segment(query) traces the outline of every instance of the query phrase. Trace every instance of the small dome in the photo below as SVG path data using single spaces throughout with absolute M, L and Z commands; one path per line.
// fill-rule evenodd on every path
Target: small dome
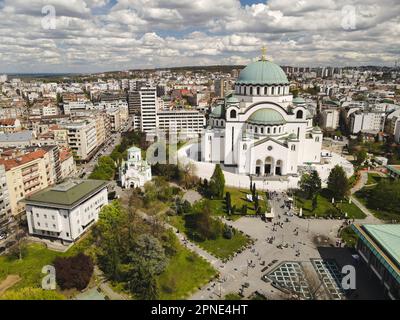
M 252 63 L 242 70 L 237 81 L 237 84 L 255 84 L 263 85 L 284 84 L 288 84 L 289 82 L 285 73 L 280 66 L 270 61 L 265 60 L 261 60 Z
M 213 117 L 220 118 L 222 117 L 224 113 L 224 109 L 222 105 L 217 105 L 212 111 L 210 115 Z
M 321 130 L 319 126 L 314 126 L 313 128 L 313 132 L 321 132 Z
M 293 133 L 291 133 L 288 137 L 289 140 L 297 140 L 297 135 Z
M 233 95 L 227 99 L 226 102 L 228 104 L 236 104 L 240 102 L 236 96 Z
M 278 111 L 272 109 L 264 108 L 266 109 L 261 109 L 255 112 L 248 118 L 247 122 L 258 124 L 272 125 L 275 124 L 282 124 L 286 123 L 285 119 L 284 118 Z
M 293 104 L 304 104 L 307 102 L 301 97 L 297 97 L 293 99 Z

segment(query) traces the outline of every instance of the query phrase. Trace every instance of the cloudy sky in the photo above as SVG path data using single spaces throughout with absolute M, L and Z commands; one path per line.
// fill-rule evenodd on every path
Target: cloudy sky
M 362 65 L 366 64 L 391 65 L 400 58 L 400 0 L 394 0 L 169 0 L 0 0 L 0 72 L 91 72 L 153 67 L 223 64 L 245 64 L 258 57 L 262 46 L 266 45 L 268 57 L 279 64 L 300 66 L 345 65 Z

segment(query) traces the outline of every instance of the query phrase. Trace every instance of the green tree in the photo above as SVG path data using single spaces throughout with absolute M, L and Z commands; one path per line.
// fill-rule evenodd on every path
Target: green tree
M 362 165 L 367 158 L 367 154 L 365 150 L 361 150 L 356 153 L 356 163 L 358 166 Z
M 400 182 L 396 181 L 392 182 L 383 180 L 378 183 L 376 187 L 369 191 L 368 196 L 368 206 L 376 210 L 384 210 L 390 212 L 400 213 Z
M 321 190 L 321 180 L 317 171 L 315 170 L 310 173 L 312 174 L 306 173 L 302 175 L 300 182 L 300 188 L 306 195 L 308 199 L 310 199 Z
M 231 200 L 231 196 L 230 192 L 227 192 L 226 195 L 226 205 L 228 214 L 232 213 L 231 212 L 232 206 Z
M 215 168 L 214 172 L 211 178 L 209 185 L 210 190 L 210 194 L 213 198 L 222 199 L 224 194 L 225 184 L 225 178 L 220 165 L 218 163 Z
M 339 200 L 343 199 L 346 195 L 348 195 L 350 187 L 346 174 L 342 167 L 338 165 L 336 165 L 331 171 L 328 178 L 328 188 L 331 193 L 331 194 L 335 199 Z
M 144 264 L 140 264 L 132 266 L 127 273 L 127 286 L 130 291 L 139 299 L 144 300 L 156 300 L 159 296 L 159 289 L 156 277 Z
M 315 195 L 312 200 L 312 211 L 313 211 L 317 208 L 318 204 L 318 195 Z

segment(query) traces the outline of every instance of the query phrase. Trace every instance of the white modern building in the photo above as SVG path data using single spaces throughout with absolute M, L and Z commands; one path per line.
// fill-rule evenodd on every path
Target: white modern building
M 140 114 L 141 120 L 140 131 L 148 133 L 155 133 L 155 129 L 157 128 L 157 102 L 156 87 L 147 86 L 141 88 L 139 92 L 140 96 Z
M 140 130 L 149 134 L 156 134 L 157 129 L 162 130 L 165 132 L 173 132 L 177 133 L 180 132 L 184 134 L 198 134 L 202 132 L 206 124 L 205 116 L 197 110 L 173 110 L 163 109 L 162 104 L 157 98 L 156 89 L 155 87 L 146 86 L 141 88 L 139 92 L 140 98 L 140 112 L 135 114 L 133 118 L 134 122 L 134 128 L 140 129 Z M 138 112 L 133 110 L 130 112 Z M 133 105 L 132 108 L 136 108 Z
M 297 175 L 299 166 L 321 163 L 322 133 L 318 127 L 313 127 L 312 116 L 303 104 L 294 104 L 292 96 L 289 92 L 289 81 L 281 67 L 264 58 L 247 66 L 240 74 L 235 86 L 235 91 L 219 103 L 212 111 L 206 131 L 202 138 L 201 149 L 201 159 L 205 162 L 223 163 L 225 167 L 232 167 L 235 173 L 258 176 L 284 176 Z
M 340 113 L 338 109 L 329 108 L 329 109 L 322 110 L 321 114 L 322 118 L 322 126 L 323 128 L 332 129 L 337 129 L 339 126 L 339 119 Z
M 162 110 L 157 113 L 158 123 L 158 128 L 167 132 L 171 132 L 187 134 L 198 134 L 202 132 L 206 124 L 206 118 L 203 114 L 196 110 Z
M 143 187 L 146 182 L 151 181 L 152 177 L 151 171 L 151 167 L 146 160 L 142 160 L 141 155 L 141 149 L 136 147 L 132 147 L 127 150 L 128 154 L 127 161 L 124 161 L 121 165 L 119 174 L 122 187 L 126 189 L 133 188 Z
M 68 143 L 72 151 L 79 160 L 84 161 L 88 160 L 96 149 L 97 143 L 96 122 L 91 119 L 89 120 L 78 121 L 65 123 L 64 126 L 67 131 Z
M 356 111 L 350 115 L 350 125 L 351 131 L 354 135 L 360 132 L 378 132 L 384 130 L 385 120 L 385 112 L 366 112 Z
M 57 239 L 68 243 L 76 241 L 80 236 L 90 228 L 90 226 L 98 220 L 100 210 L 103 206 L 108 204 L 107 182 L 95 180 L 84 180 L 86 181 L 71 180 L 39 192 L 25 199 L 29 234 L 45 238 Z

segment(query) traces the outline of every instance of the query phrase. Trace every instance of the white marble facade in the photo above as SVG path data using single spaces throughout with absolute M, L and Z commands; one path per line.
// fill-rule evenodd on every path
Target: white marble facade
M 235 168 L 235 173 L 259 176 L 279 176 L 296 175 L 300 166 L 320 163 L 323 134 L 318 127 L 313 127 L 312 117 L 304 104 L 298 104 L 289 93 L 289 83 L 286 76 L 281 68 L 272 62 L 263 59 L 249 65 L 241 73 L 235 87 L 235 92 L 218 101 L 212 110 L 209 119 L 208 126 L 202 138 L 201 147 L 202 161 L 222 163 L 226 166 Z

